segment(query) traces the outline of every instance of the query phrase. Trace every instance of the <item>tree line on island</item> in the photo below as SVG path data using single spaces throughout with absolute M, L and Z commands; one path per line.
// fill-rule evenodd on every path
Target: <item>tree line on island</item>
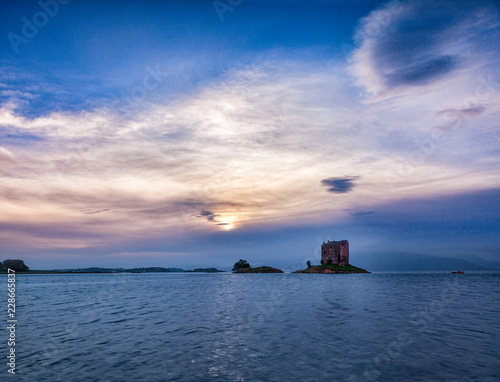
M 0 273 L 7 273 L 9 268 L 17 273 L 30 273 L 34 274 L 51 273 L 71 273 L 75 274 L 82 273 L 158 273 L 181 272 L 215 273 L 224 272 L 215 268 L 197 268 L 193 270 L 185 270 L 181 268 L 166 268 L 158 267 L 136 268 L 124 269 L 126 268 L 100 268 L 96 267 L 79 269 L 47 270 L 45 271 L 35 270 L 31 270 L 25 264 L 23 260 L 17 259 L 14 260 L 8 259 L 0 263 Z M 312 265 L 310 261 L 307 261 L 307 268 L 304 270 L 298 270 L 292 273 L 370 273 L 363 269 L 355 267 L 349 264 L 342 266 L 329 263 L 316 266 Z M 268 266 L 251 267 L 248 261 L 240 259 L 233 266 L 232 272 L 237 274 L 256 273 L 284 273 L 282 270 Z
M 319 273 L 332 274 L 339 273 L 337 274 L 359 273 L 371 273 L 363 269 L 353 266 L 349 264 L 341 265 L 334 264 L 330 261 L 324 264 L 313 266 L 310 261 L 307 261 L 307 268 L 303 270 L 297 270 L 291 273 Z M 246 260 L 241 259 L 234 264 L 232 271 L 239 274 L 246 273 L 284 273 L 282 270 L 268 266 L 264 266 L 253 268 L 250 265 Z
M 0 262 L 0 272 L 5 273 L 7 273 L 9 268 L 10 269 L 16 272 L 25 272 L 29 271 L 29 267 L 25 265 L 23 260 L 16 259 L 12 260 L 11 259 L 7 259 L 2 262 Z
M 235 263 L 232 270 L 235 273 L 284 273 L 282 270 L 275 268 L 267 266 L 263 266 L 255 268 L 252 268 L 248 262 L 245 260 L 241 259 Z

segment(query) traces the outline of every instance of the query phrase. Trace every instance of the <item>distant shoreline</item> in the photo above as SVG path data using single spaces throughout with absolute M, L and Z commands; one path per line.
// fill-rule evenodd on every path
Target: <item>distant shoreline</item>
M 52 270 L 37 270 L 19 271 L 15 274 L 109 274 L 128 273 L 132 274 L 153 273 L 224 273 L 225 271 L 214 268 L 197 268 L 193 270 L 185 270 L 181 268 L 148 267 L 146 268 L 133 268 L 129 269 L 119 268 L 90 268 L 74 269 Z M 7 271 L 1 270 L 0 274 L 7 274 Z
M 43 270 L 31 270 L 27 272 L 16 272 L 16 275 L 22 274 L 29 275 L 57 274 L 64 275 L 72 274 L 76 275 L 81 274 L 146 274 L 160 273 L 169 274 L 185 274 L 200 273 L 209 274 L 214 273 L 235 274 L 236 272 L 225 271 L 211 272 L 196 272 L 188 270 L 180 272 L 96 272 L 98 271 L 90 272 L 82 271 L 77 272 L 67 271 Z M 433 271 L 412 271 L 403 270 L 399 271 L 372 271 L 367 273 L 378 274 L 446 274 L 450 274 L 450 271 L 441 270 Z M 467 271 L 468 274 L 474 274 L 479 273 L 483 274 L 492 273 L 499 273 L 500 270 L 476 270 L 474 271 Z M 326 273 L 324 272 L 285 271 L 283 274 L 299 274 L 304 273 L 315 274 Z M 7 275 L 7 272 L 0 272 L 0 275 Z

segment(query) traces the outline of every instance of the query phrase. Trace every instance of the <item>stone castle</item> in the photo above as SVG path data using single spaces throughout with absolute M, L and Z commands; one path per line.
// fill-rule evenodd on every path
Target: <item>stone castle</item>
M 322 244 L 321 251 L 321 255 L 322 259 L 320 263 L 325 264 L 348 265 L 349 263 L 349 245 L 348 240 L 343 240 L 339 241 L 328 241 Z

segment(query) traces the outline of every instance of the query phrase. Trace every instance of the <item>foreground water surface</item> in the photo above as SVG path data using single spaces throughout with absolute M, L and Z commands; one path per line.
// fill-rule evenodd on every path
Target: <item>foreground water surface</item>
M 500 381 L 500 273 L 470 273 L 463 275 L 436 273 L 379 274 L 361 275 L 251 274 L 92 274 L 70 275 L 17 275 L 17 375 L 9 376 L 6 364 L 0 372 L 7 378 L 29 381 L 386 381 Z M 2 354 L 7 354 L 7 331 L 3 329 Z M 2 303 L 6 315 L 6 291 Z

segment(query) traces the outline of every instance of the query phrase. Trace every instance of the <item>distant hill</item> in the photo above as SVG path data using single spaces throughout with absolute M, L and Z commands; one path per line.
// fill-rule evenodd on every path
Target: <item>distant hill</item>
M 132 268 L 128 269 L 122 268 L 111 268 L 89 267 L 91 268 L 67 269 L 60 269 L 52 271 L 32 271 L 34 272 L 41 273 L 46 272 L 51 273 L 55 272 L 74 273 L 168 273 L 191 272 L 210 273 L 225 272 L 214 268 L 197 268 L 193 270 L 185 270 L 181 268 L 168 268 L 158 267 Z
M 248 267 L 240 268 L 235 271 L 233 271 L 234 274 L 238 274 L 259 273 L 284 273 L 282 270 L 275 268 L 267 266 L 261 266 L 256 268 Z
M 500 261 L 489 261 L 484 259 L 479 256 L 474 254 L 469 254 L 471 255 L 461 255 L 456 257 L 479 265 L 484 267 L 489 268 L 496 270 L 500 270 Z
M 197 268 L 193 270 L 187 270 L 184 272 L 193 272 L 210 273 L 224 272 L 226 271 L 219 270 L 216 268 Z
M 158 267 L 136 268 L 127 269 L 121 268 L 111 268 L 89 267 L 91 268 L 68 269 L 64 269 L 54 270 L 60 272 L 83 273 L 148 273 L 155 272 L 159 273 L 172 272 L 184 272 L 184 270 L 180 268 L 166 268 Z
M 415 271 L 452 271 L 457 270 L 480 271 L 486 271 L 493 270 L 493 268 L 480 265 L 473 262 L 462 259 L 452 258 L 401 252 L 385 252 L 383 253 L 377 253 L 355 256 L 356 265 L 370 271 L 380 272 L 387 271 L 402 271 L 406 272 Z

